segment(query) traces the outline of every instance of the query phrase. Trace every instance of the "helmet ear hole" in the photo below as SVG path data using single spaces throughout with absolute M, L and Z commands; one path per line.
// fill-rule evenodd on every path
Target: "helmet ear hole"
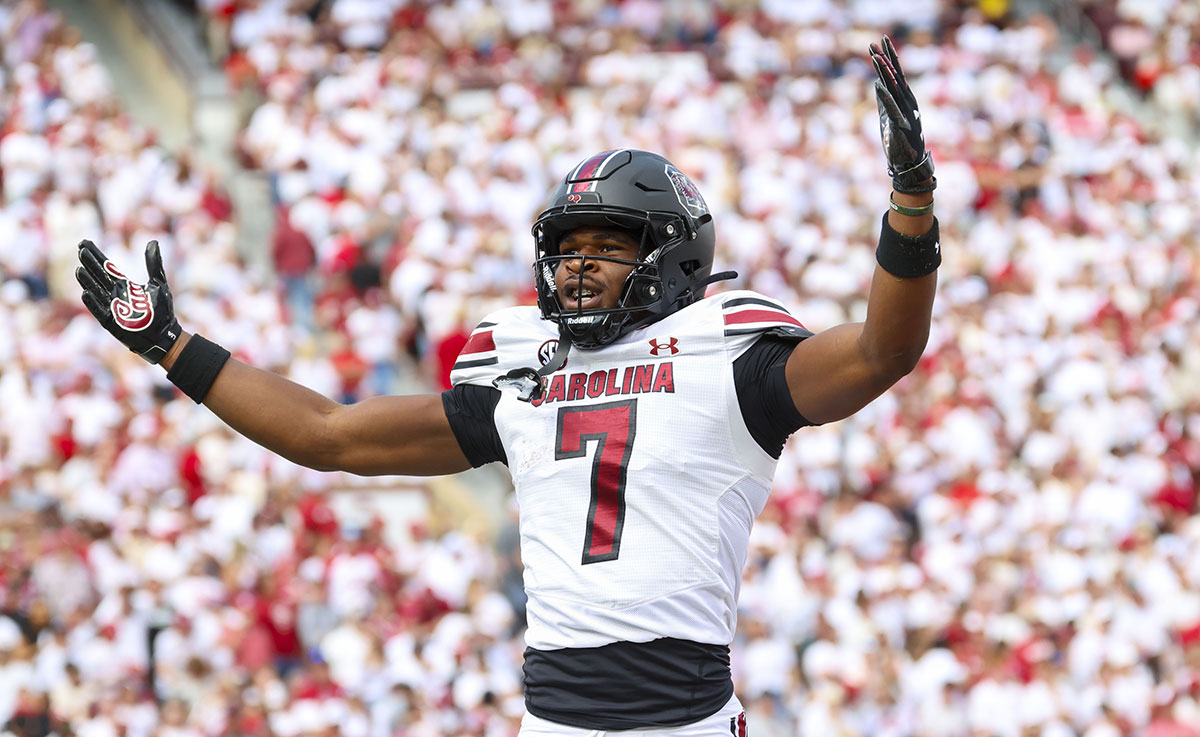
M 686 260 L 679 265 L 681 269 L 686 276 L 692 276 L 701 266 L 701 262 L 698 260 Z

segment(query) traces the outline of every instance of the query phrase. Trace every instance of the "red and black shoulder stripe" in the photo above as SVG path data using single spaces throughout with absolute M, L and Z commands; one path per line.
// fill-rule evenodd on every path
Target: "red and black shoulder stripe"
M 782 332 L 799 337 L 807 337 L 813 334 L 801 322 L 791 315 L 785 307 L 779 303 L 764 297 L 756 296 L 731 296 L 722 303 L 725 337 L 772 331 Z
M 471 334 L 467 342 L 461 350 L 452 369 L 456 371 L 466 369 L 497 364 L 499 360 L 492 329 L 497 323 L 485 321 L 478 324 Z

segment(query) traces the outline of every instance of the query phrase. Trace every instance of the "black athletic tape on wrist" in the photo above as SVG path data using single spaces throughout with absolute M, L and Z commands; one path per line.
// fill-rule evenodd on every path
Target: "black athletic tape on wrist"
M 882 227 L 876 254 L 877 261 L 883 269 L 895 276 L 903 278 L 917 278 L 931 273 L 939 267 L 942 259 L 940 250 L 938 221 L 935 216 L 932 226 L 928 232 L 920 236 L 906 236 L 893 229 L 888 222 L 888 215 L 885 211 L 882 223 Z
M 167 379 L 198 404 L 202 403 L 218 374 L 231 355 L 229 351 L 195 333 L 181 351 L 167 375 Z
M 936 177 L 932 177 L 927 181 L 910 185 L 904 184 L 902 179 L 893 177 L 893 189 L 902 193 L 909 194 L 919 194 L 934 191 L 937 186 L 937 182 Z
M 937 181 L 934 175 L 934 168 L 931 155 L 927 151 L 921 161 L 909 169 L 901 171 L 896 171 L 889 166 L 888 171 L 893 180 L 893 186 L 895 190 L 904 193 L 915 194 L 933 191 L 937 186 Z

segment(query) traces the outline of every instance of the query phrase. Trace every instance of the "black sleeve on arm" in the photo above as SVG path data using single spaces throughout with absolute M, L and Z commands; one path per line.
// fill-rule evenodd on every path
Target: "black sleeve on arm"
M 507 466 L 507 458 L 494 423 L 494 411 L 500 398 L 500 391 L 494 388 L 468 384 L 461 384 L 441 393 L 443 406 L 452 430 L 464 454 L 473 467 L 478 467 L 497 460 Z
M 786 363 L 797 342 L 796 338 L 787 338 L 765 335 L 733 362 L 734 380 L 743 419 L 752 436 L 762 449 L 775 458 L 779 458 L 784 444 L 789 436 L 797 429 L 814 424 L 802 416 L 793 403 L 786 377 Z

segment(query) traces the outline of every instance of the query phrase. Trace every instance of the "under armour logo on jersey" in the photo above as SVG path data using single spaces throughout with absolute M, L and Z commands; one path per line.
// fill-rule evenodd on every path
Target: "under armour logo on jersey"
M 655 356 L 666 355 L 674 355 L 679 352 L 678 346 L 678 339 L 674 337 L 669 337 L 666 342 L 655 339 L 651 339 L 649 343 L 651 347 L 650 353 Z

